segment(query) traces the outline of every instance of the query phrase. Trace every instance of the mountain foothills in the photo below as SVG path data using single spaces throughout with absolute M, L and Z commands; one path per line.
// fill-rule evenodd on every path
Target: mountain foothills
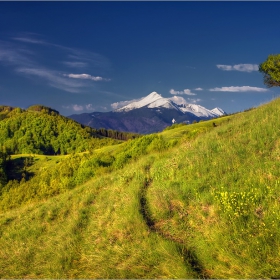
M 13 154 L 27 153 L 53 155 L 56 154 L 67 154 L 75 152 L 82 152 L 93 148 L 97 148 L 108 144 L 119 143 L 114 139 L 125 140 L 136 137 L 139 135 L 102 129 L 98 130 L 89 127 L 85 127 L 70 119 L 62 116 L 57 111 L 42 105 L 34 105 L 25 110 L 19 108 L 15 108 L 7 106 L 0 106 L 0 146 L 6 151 Z
M 147 135 L 130 135 L 128 141 L 112 139 L 96 134 L 97 130 L 86 127 L 61 116 L 54 110 L 41 106 L 24 110 L 17 108 L 1 107 L 0 202 L 0 278 L 214 278 L 280 278 L 280 131 L 280 98 L 269 103 L 245 112 L 190 124 L 175 124 L 158 133 Z M 174 107 L 176 111 L 193 109 L 170 102 L 166 103 L 155 95 L 155 110 L 170 110 L 165 107 L 158 107 L 158 103 Z M 118 114 L 153 108 L 134 108 L 146 102 L 142 99 L 119 110 Z M 103 130 L 103 134 L 111 134 Z
M 173 118 L 178 124 L 183 122 L 190 123 L 196 121 L 216 118 L 226 114 L 223 110 L 219 108 L 209 110 L 199 105 L 187 103 L 183 97 L 175 96 L 171 98 L 163 98 L 159 93 L 153 92 L 145 97 L 129 102 L 123 107 L 111 112 L 96 112 L 71 115 L 69 118 L 73 119 L 82 124 L 96 128 L 102 128 L 141 133 L 144 134 L 158 132 L 171 125 Z

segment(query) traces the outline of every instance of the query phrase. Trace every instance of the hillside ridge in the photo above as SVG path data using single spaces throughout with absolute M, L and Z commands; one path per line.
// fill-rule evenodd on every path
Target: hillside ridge
M 159 133 L 145 136 L 111 147 L 106 147 L 88 153 L 72 155 L 55 161 L 55 157 L 48 159 L 34 160 L 34 164 L 27 167 L 27 171 L 38 172 L 32 166 L 40 168 L 40 177 L 32 189 L 30 183 L 19 182 L 4 188 L 1 193 L 0 234 L 0 277 L 5 278 L 25 277 L 34 278 L 175 278 L 189 279 L 204 278 L 279 278 L 280 210 L 279 198 L 280 194 L 280 131 L 274 128 L 279 125 L 280 98 L 253 110 L 189 125 L 177 124 Z M 10 209 L 3 206 L 20 201 L 25 196 L 26 200 Z M 59 191 L 54 188 L 60 186 Z

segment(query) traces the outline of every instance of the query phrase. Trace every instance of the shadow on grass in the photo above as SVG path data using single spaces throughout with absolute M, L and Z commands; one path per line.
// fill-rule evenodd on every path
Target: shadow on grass
M 34 176 L 34 172 L 30 172 L 26 169 L 34 163 L 34 159 L 31 157 L 21 157 L 9 161 L 6 168 L 8 180 L 16 180 L 20 182 L 23 178 L 27 181 L 28 180 L 33 176 Z

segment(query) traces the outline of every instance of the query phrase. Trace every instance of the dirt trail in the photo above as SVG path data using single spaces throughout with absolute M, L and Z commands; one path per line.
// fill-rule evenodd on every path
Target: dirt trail
M 195 273 L 196 273 L 198 278 L 203 279 L 209 278 L 204 267 L 201 264 L 197 256 L 193 251 L 186 247 L 186 245 L 160 230 L 160 229 L 155 227 L 155 222 L 152 218 L 151 214 L 149 210 L 147 196 L 148 187 L 152 184 L 152 180 L 149 175 L 149 170 L 146 170 L 146 178 L 145 182 L 140 190 L 140 212 L 146 224 L 150 231 L 155 233 L 159 235 L 163 238 L 167 240 L 171 241 L 176 245 L 178 252 L 184 260 L 184 263 L 189 266 L 190 265 Z

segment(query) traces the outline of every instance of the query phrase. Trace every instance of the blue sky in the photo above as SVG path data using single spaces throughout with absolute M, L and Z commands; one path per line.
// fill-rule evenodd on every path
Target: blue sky
M 143 97 L 154 91 L 165 97 L 182 96 L 190 103 L 199 104 L 209 109 L 220 107 L 229 113 L 240 111 L 267 102 L 280 93 L 279 88 L 267 89 L 263 83 L 262 74 L 258 72 L 258 65 L 267 59 L 267 55 L 280 53 L 280 23 L 279 18 L 280 2 L 180 2 L 0 2 L 0 104 L 25 108 L 34 104 L 42 104 L 52 107 L 64 115 L 97 111 L 110 111 L 119 106 L 125 101 Z

